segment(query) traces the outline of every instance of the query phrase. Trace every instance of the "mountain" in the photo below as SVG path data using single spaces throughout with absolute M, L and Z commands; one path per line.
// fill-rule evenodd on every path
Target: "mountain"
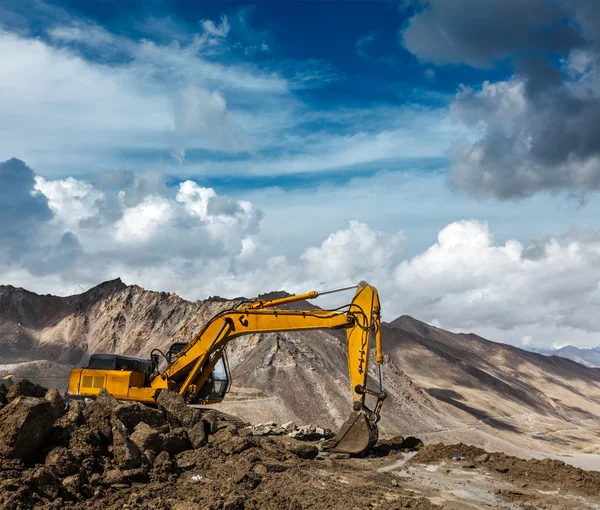
M 547 355 L 551 355 L 560 356 L 590 367 L 600 367 L 600 345 L 592 348 L 580 348 L 572 345 L 568 345 L 558 349 L 544 348 L 528 348 L 529 351 Z
M 600 418 L 600 371 L 558 356 L 547 356 L 487 340 L 473 334 L 455 334 L 429 325 L 407 315 L 382 326 L 385 357 L 384 374 L 388 398 L 384 403 L 380 426 L 383 434 L 417 435 L 425 440 L 462 441 L 487 448 L 522 454 L 536 451 L 592 453 L 600 449 L 597 428 Z M 91 352 L 113 352 L 146 357 L 153 348 L 166 349 L 171 341 L 189 340 L 215 313 L 239 304 L 242 298 L 231 300 L 215 297 L 190 303 L 174 294 L 154 292 L 113 279 L 82 294 L 66 297 L 44 296 L 9 286 L 0 286 L 0 373 L 13 372 L 20 376 L 56 381 L 56 386 L 65 388 L 70 366 L 85 364 Z M 227 348 L 233 382 L 232 393 L 217 407 L 252 422 L 290 421 L 338 427 L 350 411 L 344 332 L 324 330 L 249 335 L 232 341 Z M 302 301 L 289 306 L 304 309 L 314 306 Z M 265 298 L 281 297 L 286 293 L 268 293 Z M 368 383 L 376 388 L 375 376 Z

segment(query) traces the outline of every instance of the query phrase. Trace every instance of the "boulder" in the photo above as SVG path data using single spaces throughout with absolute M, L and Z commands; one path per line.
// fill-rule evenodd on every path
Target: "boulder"
M 53 425 L 54 419 L 52 404 L 42 398 L 19 396 L 14 399 L 0 411 L 0 456 L 11 458 L 24 458 L 35 452 L 44 442 L 50 433 Z
M 205 423 L 206 431 L 207 435 L 214 434 L 218 430 L 219 420 L 217 411 L 212 410 L 204 411 L 203 410 L 202 417 Z
M 116 418 L 112 418 L 113 457 L 116 464 L 123 469 L 131 469 L 139 467 L 142 462 L 142 456 L 140 450 L 130 438 L 126 428 L 122 422 Z
M 137 425 L 130 437 L 131 441 L 138 447 L 140 451 L 151 450 L 155 452 L 158 452 L 160 448 L 160 436 L 159 432 L 147 424 L 143 422 Z
M 282 427 L 283 428 L 288 432 L 289 432 L 293 431 L 296 427 L 296 425 L 291 421 L 290 421 L 283 424 Z
M 172 426 L 179 427 L 191 428 L 202 419 L 202 413 L 197 409 L 189 407 L 181 395 L 173 391 L 167 390 L 162 390 L 157 399 L 157 405 L 165 414 L 169 422 Z
M 114 414 L 126 427 L 131 434 L 133 432 L 138 424 L 143 422 L 153 428 L 158 428 L 165 425 L 167 421 L 163 413 L 159 410 L 150 407 L 138 402 L 128 402 L 117 405 L 113 410 Z
M 232 477 L 232 481 L 237 484 L 242 485 L 251 490 L 255 489 L 261 483 L 262 479 L 261 475 L 252 470 L 252 468 L 247 461 L 245 462 L 241 462 L 237 467 Z
M 187 430 L 187 434 L 192 446 L 196 449 L 200 448 L 206 445 L 207 443 L 206 425 L 204 421 L 202 419 L 192 427 Z
M 111 420 L 112 412 L 118 405 L 118 401 L 102 387 L 97 398 L 92 402 L 86 406 L 83 412 L 84 418 L 87 424 L 92 430 L 96 430 L 108 445 L 112 440 L 112 427 Z
M 120 469 L 110 469 L 112 470 L 107 470 L 104 474 L 102 478 L 102 483 L 106 485 L 110 485 L 121 484 L 125 481 L 125 477 L 123 471 Z
M 51 389 L 46 392 L 44 397 L 46 401 L 47 401 L 51 404 L 54 421 L 58 420 L 60 418 L 65 414 L 66 410 L 66 405 L 64 399 L 56 389 Z
M 286 449 L 298 457 L 304 459 L 312 459 L 316 458 L 319 453 L 317 447 L 311 445 L 303 444 L 286 444 Z
M 187 450 L 193 449 L 193 447 L 184 428 L 177 428 L 160 435 L 160 449 L 172 455 L 175 455 Z
M 69 448 L 73 456 L 79 461 L 88 458 L 93 458 L 97 455 L 101 454 L 106 448 L 105 439 L 101 437 L 99 431 L 91 428 L 87 425 L 83 425 L 71 433 L 69 444 Z
M 61 418 L 58 424 L 63 425 L 74 425 L 79 426 L 84 423 L 84 417 L 83 412 L 85 408 L 85 404 L 81 401 L 76 400 L 72 400 L 69 404 L 68 408 L 65 415 Z
M 60 479 L 43 466 L 34 470 L 24 478 L 24 482 L 30 487 L 32 491 L 52 501 L 56 499 L 65 492 L 65 490 Z
M 74 495 L 80 494 L 82 491 L 86 482 L 85 475 L 80 472 L 79 473 L 68 476 L 63 479 L 62 482 L 63 487 L 70 493 Z
M 177 464 L 171 457 L 167 451 L 162 451 L 156 458 L 153 465 L 152 474 L 152 478 L 158 481 L 165 481 L 169 479 L 170 475 L 178 470 Z
M 77 473 L 81 466 L 76 461 L 75 457 L 71 454 L 70 450 L 64 447 L 56 447 L 49 452 L 46 457 L 45 464 L 49 471 L 61 478 Z
M 43 398 L 48 390 L 45 388 L 26 379 L 22 379 L 7 390 L 6 399 L 10 402 L 14 400 L 20 396 L 40 398 Z

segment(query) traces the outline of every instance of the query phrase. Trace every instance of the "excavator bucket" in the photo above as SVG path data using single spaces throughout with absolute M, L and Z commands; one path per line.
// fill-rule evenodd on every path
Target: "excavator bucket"
M 353 411 L 350 415 L 337 434 L 335 438 L 329 441 L 324 445 L 324 449 L 328 451 L 334 452 L 354 454 L 359 454 L 372 448 L 376 443 L 378 439 L 378 429 L 376 424 L 372 423 L 362 411 Z

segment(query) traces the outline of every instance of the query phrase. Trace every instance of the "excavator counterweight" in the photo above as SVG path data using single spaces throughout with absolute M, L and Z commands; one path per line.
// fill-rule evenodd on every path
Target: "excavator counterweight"
M 348 306 L 331 310 L 293 310 L 278 308 L 285 304 L 314 298 L 324 294 L 348 289 L 320 292 L 315 291 L 270 301 L 258 300 L 218 313 L 187 343 L 174 343 L 166 355 L 155 348 L 149 360 L 112 354 L 96 354 L 91 356 L 89 367 L 71 370 L 69 392 L 70 398 L 94 398 L 103 387 L 116 398 L 154 404 L 160 392 L 167 389 L 179 392 L 189 404 L 210 404 L 222 401 L 229 386 L 229 376 L 224 349 L 229 342 L 239 336 L 256 333 L 318 329 L 345 329 L 346 335 L 348 366 L 353 410 L 334 439 L 325 444 L 330 451 L 357 454 L 372 448 L 378 440 L 377 424 L 382 403 L 386 396 L 383 387 L 380 306 L 377 290 L 365 282 L 357 284 L 353 300 Z M 366 387 L 370 345 L 373 337 L 376 350 L 376 361 L 379 366 L 379 391 L 374 391 Z M 163 371 L 158 371 L 159 353 L 167 360 L 167 366 Z M 366 406 L 365 399 L 368 394 L 377 400 L 372 410 Z

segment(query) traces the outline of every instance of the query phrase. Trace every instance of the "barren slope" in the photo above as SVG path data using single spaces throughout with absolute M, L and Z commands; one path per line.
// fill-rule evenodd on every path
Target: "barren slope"
M 492 449 L 516 453 L 515 444 L 522 454 L 536 455 L 536 451 L 595 453 L 598 449 L 597 424 L 600 418 L 600 370 L 586 367 L 562 358 L 544 356 L 485 340 L 475 335 L 453 334 L 404 316 L 383 327 L 386 390 L 390 395 L 384 406 L 381 427 L 383 433 L 417 434 L 427 440 L 465 441 Z M 10 287 L 0 287 L 0 373 L 18 370 L 13 361 L 52 360 L 62 365 L 83 363 L 91 352 L 111 352 L 147 356 L 153 347 L 165 348 L 172 340 L 188 340 L 213 315 L 240 302 L 214 298 L 206 301 L 188 302 L 172 294 L 152 292 L 114 280 L 101 285 L 81 295 L 63 298 L 42 296 Z M 252 422 L 293 420 L 299 424 L 316 423 L 333 428 L 339 426 L 350 410 L 344 333 L 328 331 L 253 335 L 235 340 L 228 348 L 234 388 L 219 408 Z M 61 369 L 58 365 L 46 366 L 37 361 L 19 369 L 30 377 L 35 369 L 42 377 Z M 296 303 L 296 307 L 309 307 L 308 303 Z M 277 297 L 281 293 L 272 293 L 266 297 Z

